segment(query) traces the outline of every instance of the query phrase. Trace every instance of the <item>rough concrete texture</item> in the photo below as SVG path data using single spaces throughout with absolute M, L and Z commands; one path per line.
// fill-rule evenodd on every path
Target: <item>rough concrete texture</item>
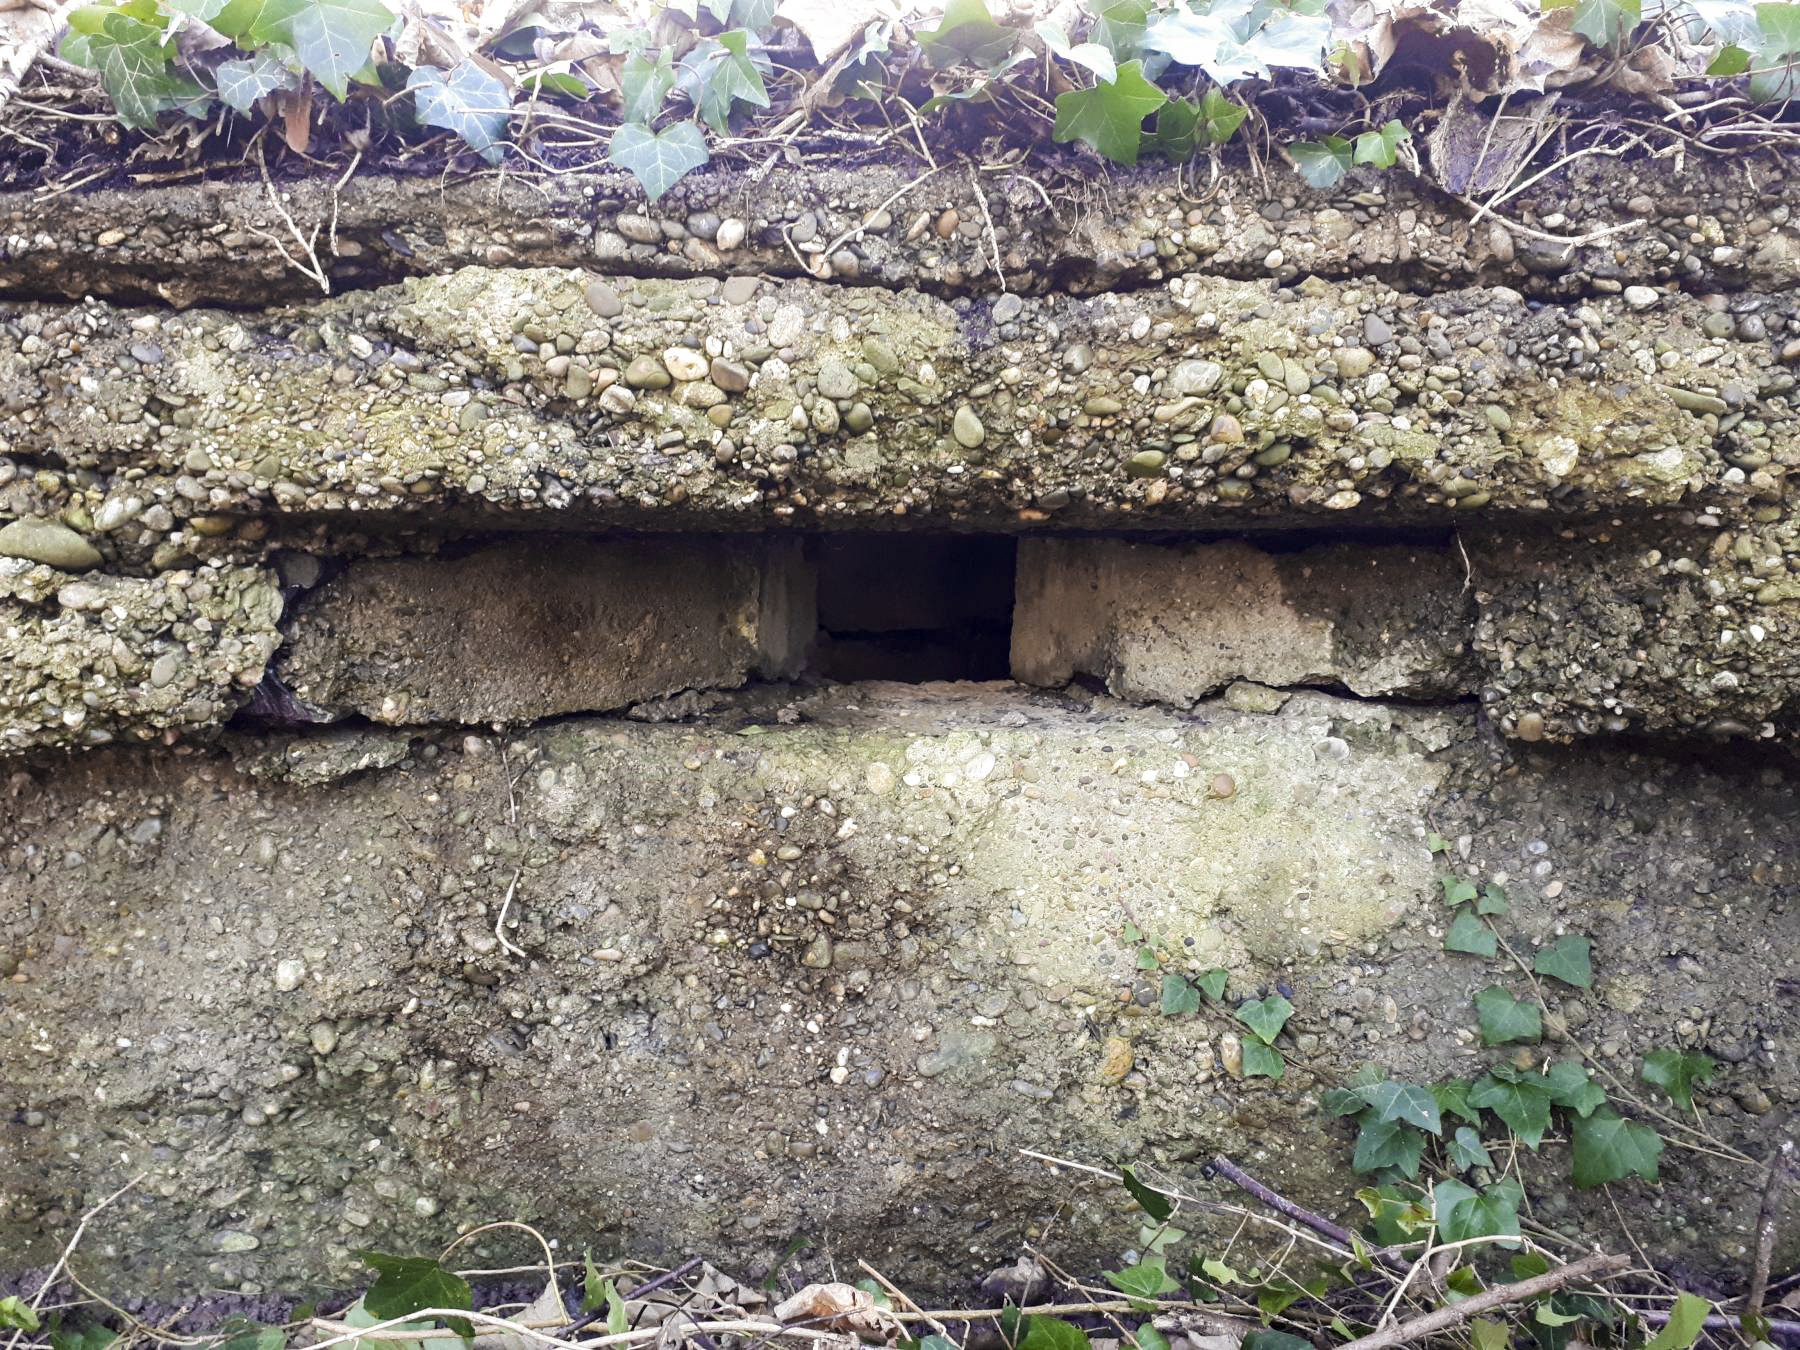
M 1003 321 L 999 303 L 754 278 L 646 281 L 574 271 L 470 269 L 312 305 L 247 313 L 0 307 L 0 436 L 15 459 L 89 469 L 90 482 L 22 479 L 10 509 L 99 510 L 116 490 L 174 513 L 176 538 L 134 519 L 97 544 L 109 559 L 140 566 L 175 548 L 231 550 L 234 530 L 379 511 L 418 519 L 489 511 L 633 524 L 891 523 L 896 515 L 961 526 L 1243 527 L 1257 521 L 1439 520 L 1665 509 L 1780 516 L 1793 449 L 1795 378 L 1767 343 L 1708 334 L 1713 312 L 1695 298 L 1669 296 L 1647 315 L 1618 299 L 1526 309 L 1504 288 L 1443 292 L 1427 303 L 1376 284 L 1308 282 L 1297 287 L 1189 275 L 1140 293 L 1016 300 Z M 1785 323 L 1791 300 L 1779 297 L 1764 322 Z
M 49 745 L 92 746 L 123 738 L 140 740 L 215 727 L 247 700 L 282 638 L 276 627 L 283 605 L 273 575 L 263 568 L 212 566 L 172 570 L 150 578 L 98 575 L 79 577 L 29 560 L 0 556 L 0 756 Z
M 1629 732 L 1694 733 L 1767 740 L 1791 738 L 1800 709 L 1800 620 L 1775 531 L 1765 528 L 1653 536 L 1661 547 L 1589 528 L 1555 537 L 1476 528 L 1447 541 L 1396 545 L 1351 543 L 1272 551 L 1240 541 L 1177 545 L 1104 538 L 1026 539 L 1020 543 L 1011 673 L 1027 683 L 1057 687 L 1078 674 L 1097 677 L 1117 696 L 1186 706 L 1238 679 L 1271 685 L 1324 685 L 1374 697 L 1478 698 L 1505 734 L 1529 741 Z M 1756 601 L 1741 609 L 1719 604 L 1733 590 Z
M 1198 201 L 1166 167 L 1108 168 L 1103 187 L 1079 159 L 1057 164 L 1040 155 L 1030 174 L 941 172 L 921 179 L 912 165 L 760 164 L 754 176 L 718 169 L 688 176 L 653 207 L 625 172 L 611 170 L 450 180 L 362 171 L 340 185 L 321 177 L 283 183 L 284 212 L 302 231 L 333 224 L 336 247 L 316 251 L 335 293 L 471 266 L 590 267 L 626 275 L 795 275 L 944 293 L 1086 293 L 1138 289 L 1190 272 L 1275 280 L 1375 278 L 1418 292 L 1500 282 L 1541 298 L 1619 294 L 1630 285 L 1716 293 L 1786 290 L 1795 284 L 1800 245 L 1793 174 L 1775 169 L 1751 183 L 1728 158 L 1661 160 L 1650 177 L 1613 158 L 1584 157 L 1508 196 L 1505 214 L 1472 223 L 1469 207 L 1428 181 L 1359 169 L 1330 191 L 1308 188 L 1283 160 L 1222 174 Z M 268 237 L 287 240 L 289 227 L 261 182 L 252 175 L 197 184 L 53 194 L 0 193 L 0 290 L 37 297 L 150 299 L 175 306 L 316 297 L 317 283 L 283 261 Z
M 355 713 L 382 723 L 528 721 L 571 712 L 608 710 L 692 688 L 733 687 L 754 676 L 781 678 L 799 674 L 815 626 L 812 572 L 802 563 L 799 541 L 682 539 L 524 541 L 481 548 L 458 557 L 361 560 L 306 599 L 277 672 L 286 689 L 323 718 Z
M 1517 951 L 1575 932 L 1594 938 L 1595 988 L 1549 988 L 1548 1059 L 1586 1048 L 1626 1092 L 1642 1052 L 1678 1044 L 1721 1062 L 1697 1119 L 1726 1146 L 1763 1157 L 1768 1123 L 1800 1106 L 1796 802 L 1791 750 L 1800 714 L 1800 518 L 1793 510 L 1800 320 L 1787 176 L 1716 162 L 1644 167 L 1587 157 L 1508 200 L 1509 225 L 1393 173 L 1322 194 L 1230 176 L 1202 203 L 1149 171 L 1042 199 L 1025 175 L 920 179 L 878 219 L 895 175 L 691 175 L 651 214 L 614 179 L 571 176 L 533 187 L 352 179 L 342 197 L 332 299 L 302 296 L 254 229 L 280 228 L 257 183 L 7 201 L 0 262 L 0 714 L 0 1270 L 50 1262 L 82 1211 L 141 1169 L 147 1180 L 103 1215 L 76 1259 L 108 1293 L 308 1292 L 358 1279 L 353 1247 L 435 1251 L 460 1224 L 532 1217 L 568 1246 L 759 1265 L 800 1233 L 931 1290 L 1047 1234 L 1076 1269 L 1112 1265 L 1135 1235 L 1114 1196 L 1020 1161 L 1022 1146 L 1098 1163 L 1151 1162 L 1196 1189 L 1195 1160 L 1229 1152 L 1302 1202 L 1354 1219 L 1347 1133 L 1316 1103 L 1365 1057 L 1421 1082 L 1499 1061 L 1473 1034 L 1470 997 L 1509 968 L 1446 952 L 1433 830 L 1459 873 L 1507 887 Z M 959 553 L 897 550 L 888 576 L 847 534 L 899 530 L 1021 539 L 1020 670 L 1058 681 L 1084 669 L 1182 712 L 1005 685 L 704 687 L 795 671 L 812 615 L 808 567 L 825 569 L 826 635 L 862 661 L 899 643 L 993 636 L 1004 588 L 956 585 Z M 1632 1232 L 1694 1288 L 1742 1277 L 1763 1173 L 1670 1145 L 1661 1187 L 1629 1187 Z M 1283 1081 L 1245 1080 L 1228 1008 L 1165 1019 L 1122 934 L 1127 920 L 1166 936 L 1189 969 L 1229 968 L 1232 999 L 1291 990 Z M 1580 1236 L 1617 1235 L 1610 1201 L 1567 1191 L 1564 1145 L 1518 1157 L 1540 1220 Z M 261 688 L 265 715 L 362 714 L 301 735 L 230 717 Z M 288 205 L 304 229 L 333 209 L 326 185 L 295 184 Z M 1573 249 L 1536 236 L 1629 226 Z M 1713 736 L 1746 753 L 1709 768 Z
M 228 758 L 170 750 L 106 750 L 12 779 L 0 823 L 0 1033 L 9 1045 L 1 1263 L 47 1263 L 82 1206 L 142 1169 L 149 1177 L 100 1219 L 77 1260 L 102 1291 L 265 1290 L 295 1295 L 355 1279 L 354 1247 L 433 1251 L 459 1223 L 529 1217 L 569 1244 L 656 1258 L 703 1251 L 755 1265 L 804 1231 L 842 1263 L 860 1254 L 918 1289 L 1009 1258 L 1049 1225 L 1068 1260 L 1115 1260 L 1131 1220 L 1105 1191 L 1070 1206 L 1070 1183 L 1018 1158 L 1022 1146 L 1101 1163 L 1138 1159 L 1200 1188 L 1196 1162 L 1224 1150 L 1300 1200 L 1349 1219 L 1348 1134 L 1315 1100 L 1365 1057 L 1422 1080 L 1504 1057 L 1476 1047 L 1470 994 L 1504 974 L 1495 963 L 1446 953 L 1427 829 L 1449 835 L 1460 871 L 1507 886 L 1520 950 L 1569 930 L 1593 935 L 1594 990 L 1550 990 L 1553 1039 L 1574 1036 L 1626 1079 L 1645 1048 L 1685 1043 L 1722 1061 L 1702 1119 L 1725 1142 L 1757 1152 L 1763 1113 L 1797 1105 L 1796 1006 L 1794 775 L 1611 753 L 1525 757 L 1500 773 L 1469 712 L 1411 711 L 1299 692 L 1273 717 L 1202 704 L 1194 717 L 966 684 L 755 693 L 697 726 L 575 719 L 497 740 L 391 732 L 391 766 L 315 787 L 239 775 Z M 1663 1185 L 1625 1187 L 1635 1236 L 1699 1280 L 1742 1271 L 1761 1173 L 1671 1147 Z M 1233 999 L 1282 986 L 1296 1006 L 1281 1083 L 1236 1079 L 1228 1012 L 1165 1019 L 1121 932 L 1127 919 L 1170 938 L 1190 968 L 1229 967 Z M 1615 1222 L 1607 1201 L 1541 1182 L 1568 1166 L 1563 1145 L 1519 1156 L 1551 1226 L 1582 1234 Z M 303 736 L 267 751 L 286 764 L 308 760 Z M 318 763 L 347 748 L 342 733 L 324 733 Z
M 1474 609 L 1454 554 L 1446 547 L 1334 546 L 1273 554 L 1240 541 L 1170 546 L 1105 539 L 1027 539 L 1019 548 L 1012 658 L 1015 679 L 1057 687 L 1078 673 L 1100 677 L 1117 697 L 1187 706 L 1239 679 L 1270 685 L 1332 685 L 1366 696 L 1444 697 L 1473 692 L 1476 671 L 1467 654 Z

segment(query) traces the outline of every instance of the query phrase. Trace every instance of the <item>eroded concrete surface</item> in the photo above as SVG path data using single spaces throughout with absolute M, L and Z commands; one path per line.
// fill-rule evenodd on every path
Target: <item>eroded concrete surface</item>
M 429 1247 L 457 1224 L 506 1215 L 650 1256 L 705 1250 L 762 1260 L 802 1230 L 912 1280 L 941 1281 L 1055 1225 L 1066 1251 L 1102 1255 L 1120 1210 L 1103 1193 L 1062 1210 L 1071 1188 L 1015 1155 L 1024 1146 L 1100 1162 L 1143 1158 L 1175 1169 L 1224 1150 L 1297 1197 L 1342 1213 L 1348 1136 L 1316 1109 L 1317 1094 L 1366 1057 L 1413 1077 L 1465 1072 L 1475 1057 L 1469 995 L 1496 976 L 1486 961 L 1445 954 L 1427 830 L 1457 836 L 1468 867 L 1509 887 L 1526 941 L 1580 929 L 1596 939 L 1597 989 L 1554 1005 L 1573 1032 L 1622 1073 L 1651 1045 L 1693 1043 L 1723 1060 L 1707 1124 L 1744 1148 L 1795 1101 L 1794 979 L 1795 777 L 1787 768 L 1712 770 L 1648 755 L 1531 756 L 1499 774 L 1472 714 L 1400 710 L 1302 692 L 1268 715 L 1203 702 L 1190 716 L 996 686 L 889 686 L 739 696 L 701 725 L 582 719 L 506 737 L 423 734 L 389 768 L 310 787 L 249 775 L 224 755 L 111 750 L 11 779 L 0 841 L 0 904 L 9 936 L 3 1021 L 18 1111 L 0 1125 L 9 1158 L 4 1248 L 14 1262 L 46 1259 L 89 1189 L 146 1169 L 148 1182 L 106 1219 L 93 1263 L 133 1292 L 209 1286 L 280 1290 L 351 1278 L 354 1246 Z M 1298 1009 L 1284 1082 L 1242 1081 L 1222 1069 L 1227 1017 L 1160 1018 L 1120 930 L 1127 919 L 1187 942 L 1193 969 L 1228 966 L 1238 996 L 1284 986 Z M 1741 1262 L 1758 1187 L 1713 1159 L 1670 1149 L 1667 1185 L 1633 1191 L 1634 1224 L 1675 1263 L 1719 1275 Z M 1599 1228 L 1611 1212 L 1549 1187 L 1552 1222 Z M 1132 1047 L 1122 1081 L 1102 1068 L 1113 1036 Z
M 1791 174 L 1756 192 L 1713 166 L 1671 170 L 1654 198 L 1631 168 L 1583 161 L 1508 205 L 1539 233 L 1637 221 L 1599 246 L 1558 252 L 1397 177 L 1251 201 L 1245 179 L 1198 206 L 1150 174 L 1034 215 L 1035 193 L 994 193 L 994 239 L 951 179 L 855 231 L 896 182 L 688 179 L 654 219 L 603 181 L 555 184 L 587 204 L 527 222 L 519 199 L 348 190 L 333 299 L 304 298 L 244 247 L 263 207 L 229 183 L 147 194 L 126 226 L 108 195 L 11 204 L 0 269 L 0 977 L 0 1267 L 48 1263 L 85 1207 L 144 1170 L 81 1253 L 89 1274 L 120 1294 L 303 1293 L 353 1280 L 355 1246 L 434 1250 L 462 1223 L 531 1217 L 567 1243 L 756 1266 L 805 1232 L 918 1288 L 946 1288 L 1043 1235 L 1074 1261 L 1113 1262 L 1131 1234 L 1114 1196 L 1020 1160 L 1023 1146 L 1100 1164 L 1145 1159 L 1184 1177 L 1218 1151 L 1343 1219 L 1350 1142 L 1316 1099 L 1365 1058 L 1421 1080 L 1477 1064 L 1470 995 L 1505 972 L 1447 953 L 1428 832 L 1452 840 L 1458 869 L 1509 888 L 1522 941 L 1591 933 L 1599 980 L 1550 1019 L 1626 1079 L 1645 1049 L 1689 1045 L 1721 1061 L 1705 1123 L 1751 1156 L 1797 1105 L 1795 770 L 1800 599 Z M 1742 1272 L 1761 1174 L 1671 1146 L 1662 1187 L 1632 1190 L 1634 1232 L 1705 1288 Z M 1195 969 L 1228 967 L 1234 998 L 1285 987 L 1298 1007 L 1281 1084 L 1238 1079 L 1226 1015 L 1161 1019 L 1120 935 L 1128 920 L 1177 940 Z M 1000 624 L 1020 684 L 823 685 L 813 660 L 828 639 L 879 665 Z M 991 568 L 950 599 L 958 553 L 877 551 L 892 531 L 1017 538 L 1016 596 Z M 1611 1206 L 1547 1185 L 1540 1217 L 1572 1232 L 1612 1235 Z M 1004 292 L 981 258 L 998 240 Z

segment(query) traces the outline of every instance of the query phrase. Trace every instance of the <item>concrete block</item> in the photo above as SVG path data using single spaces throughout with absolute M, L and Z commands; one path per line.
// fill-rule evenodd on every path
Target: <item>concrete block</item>
M 1019 546 L 1012 651 L 1013 677 L 1027 683 L 1056 687 L 1079 673 L 1099 677 L 1118 696 L 1187 706 L 1237 679 L 1269 685 L 1341 687 L 1362 696 L 1463 693 L 1473 678 L 1467 651 L 1473 616 L 1460 562 L 1442 547 L 1339 545 L 1277 554 L 1240 541 L 1169 545 L 1102 539 L 1024 539 Z
M 494 545 L 456 558 L 401 558 L 359 562 L 300 605 L 280 676 L 298 698 L 330 714 L 360 714 L 385 723 L 521 721 L 572 712 L 604 710 L 693 688 L 738 686 L 754 676 L 785 677 L 799 673 L 815 624 L 814 582 L 797 540 L 689 537 L 521 540 Z

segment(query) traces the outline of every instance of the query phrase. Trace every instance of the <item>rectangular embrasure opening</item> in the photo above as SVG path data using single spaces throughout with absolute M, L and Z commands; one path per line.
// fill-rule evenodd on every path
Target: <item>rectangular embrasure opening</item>
M 818 678 L 835 681 L 885 680 L 903 682 L 1008 680 L 1017 540 L 1007 536 L 847 534 L 822 536 L 813 541 L 817 583 L 818 629 L 809 669 Z

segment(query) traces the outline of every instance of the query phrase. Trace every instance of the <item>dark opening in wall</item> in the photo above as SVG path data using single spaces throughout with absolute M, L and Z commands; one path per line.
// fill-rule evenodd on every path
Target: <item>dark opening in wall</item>
M 816 543 L 819 629 L 811 668 L 816 675 L 834 681 L 885 680 L 908 682 L 948 680 L 1001 680 L 1009 678 L 1016 542 L 1005 536 L 847 534 L 821 537 Z

